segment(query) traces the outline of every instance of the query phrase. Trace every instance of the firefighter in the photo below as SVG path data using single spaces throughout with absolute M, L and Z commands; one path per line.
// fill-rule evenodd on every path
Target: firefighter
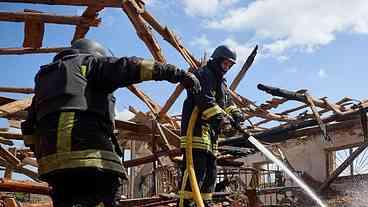
M 54 58 L 52 63 L 42 66 L 35 77 L 35 95 L 32 101 L 27 120 L 21 124 L 26 145 L 31 147 L 35 154 L 39 165 L 38 172 L 41 180 L 48 182 L 52 189 L 51 196 L 55 207 L 88 206 L 117 206 L 121 195 L 121 180 L 126 178 L 121 158 L 117 154 L 121 152 L 113 133 L 115 96 L 114 98 L 113 93 L 116 89 L 128 86 L 132 84 L 150 80 L 164 80 L 174 83 L 181 83 L 193 93 L 198 93 L 201 85 L 194 75 L 179 69 L 173 65 L 160 63 L 136 57 L 125 57 L 119 58 L 108 56 L 105 48 L 97 42 L 89 39 L 80 39 L 73 42 L 71 48 L 60 52 Z
M 240 130 L 240 125 L 243 120 L 243 116 L 240 110 L 236 107 L 232 101 L 225 82 L 224 76 L 229 69 L 236 63 L 236 53 L 229 47 L 225 45 L 221 45 L 216 48 L 207 64 L 193 73 L 200 81 L 202 89 L 199 95 L 188 92 L 187 98 L 184 102 L 182 111 L 181 134 L 181 150 L 185 152 L 187 138 L 186 135 L 188 124 L 194 107 L 198 107 L 199 113 L 193 130 L 192 145 L 192 149 L 193 165 L 203 201 L 206 206 L 211 206 L 212 194 L 214 192 L 217 174 L 216 166 L 217 141 L 222 129 L 232 127 Z M 184 192 L 180 191 L 178 195 L 184 199 L 184 206 L 193 206 L 194 204 L 190 182 L 187 180 Z M 183 175 L 187 166 L 183 163 L 181 169 Z M 184 160 L 187 158 L 184 152 Z

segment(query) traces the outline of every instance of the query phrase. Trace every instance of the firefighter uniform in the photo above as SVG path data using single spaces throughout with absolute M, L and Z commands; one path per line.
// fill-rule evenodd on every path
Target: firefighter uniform
M 217 140 L 220 133 L 220 123 L 226 115 L 231 115 L 236 119 L 240 113 L 240 111 L 233 103 L 228 92 L 223 75 L 218 68 L 219 66 L 217 61 L 211 61 L 205 66 L 193 73 L 200 81 L 202 88 L 200 95 L 196 96 L 190 93 L 184 102 L 182 113 L 181 134 L 181 147 L 183 151 L 185 151 L 187 138 L 186 135 L 189 120 L 193 110 L 196 105 L 199 109 L 199 114 L 193 130 L 192 146 L 193 150 L 193 163 L 198 184 L 205 204 L 210 205 L 215 186 L 217 173 L 216 168 L 216 164 Z M 184 197 L 184 206 L 190 206 L 192 195 L 191 188 L 188 180 L 184 192 L 180 191 L 179 195 Z M 183 175 L 186 168 L 185 161 L 181 169 Z M 184 160 L 186 160 L 185 152 L 184 154 Z
M 165 80 L 175 83 L 191 79 L 190 75 L 172 65 L 159 63 L 135 57 L 127 57 L 117 58 L 94 54 L 89 52 L 85 53 L 75 49 L 68 49 L 56 55 L 53 62 L 41 67 L 35 78 L 35 93 L 29 113 L 28 119 L 22 123 L 22 132 L 25 136 L 25 143 L 34 151 L 39 165 L 38 172 L 41 179 L 48 182 L 52 188 L 52 195 L 54 206 L 116 206 L 120 196 L 120 179 L 126 177 L 121 158 L 116 154 L 118 147 L 113 145 L 113 132 L 115 100 L 113 93 L 116 89 L 147 80 Z

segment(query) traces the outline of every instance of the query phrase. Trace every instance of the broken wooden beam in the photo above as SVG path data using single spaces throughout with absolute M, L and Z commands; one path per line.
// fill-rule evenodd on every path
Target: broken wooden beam
M 52 201 L 51 200 L 47 202 L 37 203 L 33 203 L 23 202 L 21 203 L 21 207 L 53 207 Z
M 11 102 L 16 101 L 16 100 L 11 98 L 0 96 L 0 106 L 3 105 L 4 105 Z
M 22 22 L 29 21 L 34 21 L 48 23 L 60 24 L 75 25 L 83 25 L 97 27 L 100 23 L 100 19 L 88 19 L 83 17 L 77 16 L 65 16 L 50 14 L 43 13 L 29 12 L 0 12 L 0 21 Z
M 22 100 L 15 101 L 4 105 L 0 106 L 0 116 L 3 116 L 16 113 L 24 110 L 30 106 L 32 101 L 32 96 L 30 97 L 28 97 Z
M 12 146 L 14 145 L 13 141 L 0 137 L 0 143 L 5 145 Z
M 0 92 L 13 93 L 17 93 L 30 94 L 34 93 L 34 92 L 33 88 L 26 88 L 10 87 L 0 87 Z M 2 105 L 1 102 L 0 105 Z
M 11 166 L 15 166 L 15 167 L 20 165 L 21 163 L 21 161 L 17 158 L 15 154 L 11 153 L 11 150 L 6 149 L 0 145 L 0 157 L 3 158 L 3 159 L 11 164 Z
M 179 40 L 167 27 L 163 27 L 150 13 L 143 8 L 143 12 L 141 14 L 142 17 L 168 42 L 181 54 L 184 59 L 190 66 L 189 72 L 200 67 L 200 63 L 182 44 Z M 160 117 L 164 116 L 175 102 L 178 96 L 180 95 L 184 88 L 181 84 L 180 84 L 176 86 L 175 90 L 169 97 L 169 98 L 163 106 L 160 112 Z
M 145 94 L 138 88 L 133 85 L 129 85 L 131 86 L 128 86 L 128 89 L 140 99 L 143 101 L 150 110 L 150 111 L 156 115 L 158 114 L 161 109 L 161 107 L 156 103 L 148 96 Z M 170 118 L 166 113 L 164 117 L 162 117 L 162 118 L 169 123 L 174 127 L 177 128 L 179 127 L 177 123 Z
M 84 12 L 83 11 L 82 17 L 88 19 L 96 19 L 98 16 L 98 12 L 102 10 L 104 8 L 103 6 L 93 5 L 94 6 L 90 5 L 92 6 L 88 6 Z M 72 43 L 76 40 L 81 39 L 79 38 L 84 38 L 88 31 L 89 31 L 90 27 L 89 25 L 82 24 L 78 24 L 75 30 L 72 41 L 70 42 Z
M 286 110 L 278 114 L 282 115 L 286 115 L 293 112 L 309 107 L 307 106 L 309 105 L 305 104 L 300 106 Z M 351 104 L 351 103 L 347 102 L 352 100 L 351 99 L 346 97 L 335 103 L 335 105 L 341 105 L 341 107 L 344 107 Z M 274 120 L 267 119 L 269 120 L 263 120 L 259 122 L 254 124 L 254 126 L 259 126 L 263 124 L 267 123 Z M 331 111 L 328 109 L 324 109 L 319 111 L 318 110 L 318 114 L 323 115 L 321 114 Z M 320 98 L 320 100 L 325 100 L 324 96 L 323 98 Z
M 139 124 L 132 122 L 129 121 L 115 120 L 115 127 L 119 130 L 124 130 L 131 131 L 143 134 L 149 134 L 151 133 L 151 129 L 146 126 L 142 124 Z
M 19 133 L 9 132 L 1 132 L 0 130 L 0 137 L 7 139 L 19 140 L 23 140 L 23 135 Z
M 136 198 L 120 200 L 119 202 L 120 206 L 138 206 L 153 202 L 159 202 L 165 200 L 165 198 L 154 196 L 156 197 L 154 197 Z
M 235 91 L 238 86 L 240 82 L 243 78 L 245 74 L 248 70 L 252 64 L 254 60 L 257 53 L 258 47 L 258 45 L 256 45 L 254 49 L 253 49 L 251 53 L 246 60 L 241 69 L 233 81 L 230 86 L 230 90 L 231 90 Z
M 48 195 L 50 194 L 50 190 L 49 186 L 45 183 L 41 183 L 29 181 L 17 181 L 4 179 L 0 179 L 0 191 L 11 192 L 22 192 L 39 194 Z
M 325 141 L 331 141 L 331 139 L 327 132 L 326 125 L 323 123 L 319 114 L 317 111 L 316 107 L 312 98 L 309 94 L 310 93 L 305 92 L 304 95 L 310 107 L 319 126 L 321 130 L 321 133 Z
M 135 159 L 126 161 L 123 163 L 125 168 L 133 167 L 136 166 L 155 161 L 160 157 L 165 156 L 177 156 L 181 155 L 181 149 L 177 148 L 172 150 L 167 151 L 167 150 L 162 151 L 158 151 L 156 154 L 147 156 L 145 157 Z
M 306 135 L 317 134 L 321 132 L 319 126 L 315 127 L 319 123 L 315 120 L 308 120 L 298 123 L 290 123 L 286 125 L 282 126 L 275 127 L 265 131 L 252 134 L 256 139 L 265 143 L 276 143 L 288 140 L 289 139 L 295 139 Z M 339 120 L 340 122 L 327 125 L 327 130 L 341 130 L 353 127 L 360 123 L 359 116 L 347 116 L 341 117 L 334 115 L 321 120 L 325 123 L 327 123 Z M 219 141 L 219 146 L 227 145 L 232 146 L 254 148 L 254 146 L 248 141 L 246 136 L 236 136 L 234 137 L 230 137 L 225 140 Z
M 63 50 L 68 49 L 69 49 L 69 47 L 65 47 L 47 48 L 32 48 L 28 47 L 30 48 L 0 48 L 0 55 L 19 55 L 23 54 L 40 53 L 57 53 Z
M 200 66 L 200 62 L 185 48 L 179 40 L 167 27 L 163 27 L 148 11 L 143 8 L 142 7 L 143 11 L 141 14 L 144 20 L 145 20 L 168 42 L 178 51 L 190 66 L 192 68 L 197 68 Z
M 356 157 L 360 155 L 367 147 L 368 146 L 368 142 L 363 142 L 345 161 L 326 179 L 324 183 L 320 186 L 319 191 L 320 192 L 322 193 L 344 170 L 354 161 Z
M 149 29 L 140 15 L 140 12 L 141 8 L 138 8 L 138 6 L 135 1 L 131 0 L 127 0 L 129 1 L 123 1 L 122 6 L 123 11 L 124 11 L 129 18 L 131 22 L 136 30 L 138 36 L 145 44 L 153 56 L 155 60 L 162 63 L 166 62 L 165 58 L 159 45 L 155 39 L 154 38 L 152 33 Z
M 79 0 L 0 0 L 0 2 L 20 3 L 24 3 L 41 4 L 56 5 L 75 6 L 90 6 L 97 5 L 107 7 L 111 7 L 120 8 L 122 3 L 122 1 L 120 0 L 107 0 L 99 1 Z
M 307 90 L 295 92 L 287 90 L 269 86 L 261 84 L 258 84 L 257 87 L 258 89 L 270 94 L 274 96 L 277 96 L 285 98 L 289 100 L 293 100 L 301 102 L 306 104 L 310 104 L 309 103 L 307 99 L 304 94 L 306 91 Z M 322 100 L 312 99 L 314 98 L 311 99 L 315 105 L 321 108 L 329 108 L 330 106 L 326 104 L 326 102 Z M 330 104 L 334 107 L 340 111 L 342 111 L 345 109 L 340 106 L 341 105 Z
M 244 113 L 248 114 L 245 118 L 247 119 L 253 116 L 257 116 L 262 118 L 275 120 L 287 122 L 294 121 L 297 119 L 284 115 L 276 114 L 262 109 L 254 104 L 250 101 L 244 97 L 239 95 L 233 91 L 229 90 L 235 104 L 239 106 L 240 108 L 244 108 Z

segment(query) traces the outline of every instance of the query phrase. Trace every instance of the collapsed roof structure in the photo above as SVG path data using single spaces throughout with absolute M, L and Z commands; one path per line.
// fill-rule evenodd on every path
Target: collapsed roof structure
M 331 183 L 365 151 L 368 137 L 366 111 L 368 104 L 368 100 L 355 100 L 346 96 L 336 103 L 330 102 L 327 97 L 315 98 L 306 90 L 292 91 L 260 84 L 257 89 L 270 94 L 274 97 L 261 104 L 257 104 L 248 98 L 242 96 L 236 92 L 237 87 L 252 64 L 259 48 L 256 46 L 231 84 L 229 90 L 233 99 L 246 115 L 247 131 L 272 148 L 290 140 L 319 140 L 318 136 L 321 135 L 324 141 L 319 143 L 330 152 L 343 145 L 335 140 L 340 130 L 361 130 L 347 145 L 356 147 L 339 166 L 329 163 L 325 165 L 330 170 L 318 179 L 305 173 L 304 178 L 320 192 L 327 192 Z M 119 133 L 119 141 L 123 149 L 131 151 L 132 159 L 123 161 L 126 168 L 136 168 L 135 173 L 131 171 L 131 178 L 126 185 L 125 193 L 128 199 L 122 200 L 122 206 L 156 206 L 169 205 L 176 202 L 175 196 L 158 196 L 159 193 L 174 192 L 179 175 L 175 173 L 175 157 L 181 154 L 179 147 L 180 116 L 171 116 L 168 112 L 184 88 L 178 84 L 163 106 L 159 105 L 134 84 L 127 88 L 144 102 L 150 112 L 142 112 L 130 106 L 130 111 L 136 116 L 130 121 L 114 120 Z M 82 16 L 64 16 L 26 9 L 22 12 L 0 12 L 0 21 L 24 22 L 24 35 L 23 48 L 0 48 L 0 55 L 40 53 L 56 53 L 68 47 L 47 48 L 43 46 L 45 23 L 75 25 L 75 32 L 70 42 L 84 37 L 91 27 L 98 27 L 101 21 L 98 15 L 105 7 L 121 8 L 129 18 L 139 37 L 144 43 L 156 61 L 165 62 L 165 57 L 151 30 L 154 30 L 176 50 L 188 64 L 189 71 L 198 69 L 205 60 L 200 61 L 189 52 L 172 30 L 164 26 L 146 9 L 143 0 L 110 0 L 98 1 L 76 0 L 0 0 L 0 2 L 79 6 L 87 6 Z M 13 147 L 13 140 L 22 140 L 22 134 L 11 132 L 7 129 L 0 129 L 0 166 L 5 172 L 0 184 L 0 191 L 36 193 L 47 195 L 49 191 L 46 183 L 38 183 L 37 172 L 25 166 L 38 167 L 31 151 L 26 148 Z M 256 166 L 244 166 L 257 152 L 247 139 L 241 135 L 234 133 L 234 137 L 220 141 L 221 150 L 219 176 L 223 182 L 237 174 L 244 187 L 232 187 L 248 191 L 247 205 L 254 206 L 259 202 L 267 203 L 267 198 L 257 199 L 251 196 L 250 189 L 256 189 L 254 193 L 265 195 L 280 192 L 293 191 L 293 187 L 266 189 L 261 190 L 253 186 L 251 177 L 258 176 L 265 171 L 254 168 Z M 20 122 L 26 118 L 26 110 L 30 105 L 33 89 L 29 88 L 20 88 L 0 87 L 0 92 L 30 94 L 26 99 L 18 100 L 3 96 L 0 97 L 0 117 L 8 119 L 10 127 L 19 128 Z M 137 167 L 152 163 L 146 170 L 152 177 L 153 183 L 147 184 L 150 188 L 143 196 L 153 195 L 153 197 L 137 199 L 137 177 L 140 172 Z M 280 105 L 291 101 L 299 102 L 299 106 L 280 112 L 274 112 Z M 12 171 L 26 175 L 36 181 L 12 181 Z M 244 198 L 240 197 L 230 199 L 228 194 L 219 193 L 218 197 L 235 203 Z M 276 180 L 278 171 L 271 169 L 263 177 L 271 177 Z M 326 155 L 322 161 L 336 159 L 336 156 Z M 11 206 L 14 198 L 5 201 Z M 290 167 L 299 170 L 289 161 Z M 227 182 L 228 186 L 234 185 L 234 182 Z M 276 199 L 279 205 L 282 199 Z M 49 202 L 43 206 L 52 206 Z M 283 151 L 288 151 L 289 145 Z

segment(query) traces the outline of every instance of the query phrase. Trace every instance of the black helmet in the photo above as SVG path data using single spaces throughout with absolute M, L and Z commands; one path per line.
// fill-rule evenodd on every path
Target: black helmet
M 233 62 L 234 63 L 236 63 L 236 52 L 233 50 L 228 46 L 224 45 L 219 45 L 214 51 L 211 56 L 212 59 L 224 58 L 229 60 Z
M 72 43 L 72 49 L 76 49 L 80 51 L 78 52 L 85 53 L 101 56 L 107 56 L 107 50 L 99 43 L 95 41 L 83 38 L 77 40 Z

